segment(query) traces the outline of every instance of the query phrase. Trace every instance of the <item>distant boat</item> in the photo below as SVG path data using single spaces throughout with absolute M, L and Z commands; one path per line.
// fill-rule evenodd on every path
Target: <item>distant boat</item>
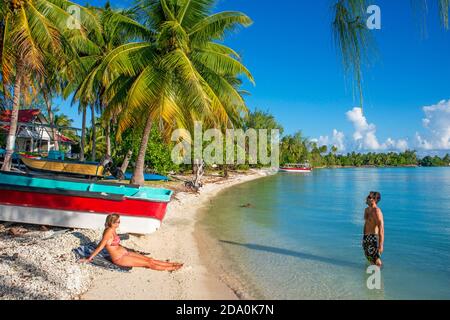
M 297 173 L 307 173 L 312 172 L 312 167 L 308 164 L 310 163 L 305 163 L 301 164 L 288 164 L 284 165 L 281 167 L 279 169 L 280 172 Z
M 57 174 L 63 174 L 76 176 L 91 177 L 103 177 L 105 173 L 105 167 L 101 163 L 72 161 L 67 161 L 50 159 L 46 158 L 32 158 L 21 155 L 20 159 L 28 169 L 35 171 L 42 172 L 52 173 Z
M 62 178 L 57 178 L 7 172 L 0 172 L 0 220 L 5 221 L 75 228 L 100 229 L 104 227 L 106 215 L 116 213 L 121 215 L 120 231 L 141 234 L 150 234 L 159 228 L 165 215 L 168 202 L 170 202 L 173 191 L 161 188 L 143 187 L 113 183 L 90 183 L 80 179 Z

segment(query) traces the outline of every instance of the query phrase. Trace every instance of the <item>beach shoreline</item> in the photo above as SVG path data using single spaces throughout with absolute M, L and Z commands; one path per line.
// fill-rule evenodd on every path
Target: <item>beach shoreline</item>
M 95 276 L 89 289 L 78 298 L 86 300 L 119 299 L 132 299 L 157 300 L 161 299 L 176 300 L 184 299 L 191 300 L 225 300 L 248 299 L 253 298 L 239 289 L 240 285 L 232 285 L 230 281 L 226 281 L 222 270 L 208 263 L 208 249 L 213 239 L 209 238 L 207 234 L 200 231 L 198 224 L 201 214 L 208 202 L 220 192 L 235 185 L 271 175 L 272 171 L 262 169 L 258 170 L 251 170 L 246 173 L 231 174 L 227 179 L 219 178 L 214 182 L 204 184 L 199 194 L 181 192 L 177 193 L 169 205 L 165 219 L 160 229 L 153 234 L 141 237 L 131 236 L 129 241 L 125 245 L 132 244 L 134 248 L 150 253 L 153 258 L 164 260 L 179 261 L 186 264 L 180 271 L 172 273 L 135 268 L 129 273 L 119 273 L 111 271 L 103 271 Z

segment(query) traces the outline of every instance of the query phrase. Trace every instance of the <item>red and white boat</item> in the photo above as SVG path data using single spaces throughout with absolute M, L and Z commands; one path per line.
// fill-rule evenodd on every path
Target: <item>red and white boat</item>
M 288 164 L 284 165 L 281 167 L 279 169 L 280 172 L 297 173 L 307 173 L 312 172 L 312 167 L 308 164 L 310 163 L 307 163 L 303 164 Z
M 25 174 L 5 172 L 0 172 L 0 220 L 5 221 L 76 228 L 99 229 L 104 227 L 105 219 L 108 214 L 116 213 L 121 215 L 120 232 L 143 234 L 150 234 L 159 228 L 165 215 L 167 206 L 170 201 L 173 191 L 167 189 L 143 187 L 137 186 L 103 182 L 91 183 L 85 180 L 44 176 L 37 176 Z

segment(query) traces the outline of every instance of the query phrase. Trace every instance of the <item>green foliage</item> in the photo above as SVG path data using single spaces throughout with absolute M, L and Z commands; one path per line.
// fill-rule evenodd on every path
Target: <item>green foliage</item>
M 311 155 L 308 151 L 308 145 L 309 143 L 307 139 L 303 137 L 300 131 L 292 135 L 285 136 L 281 139 L 280 150 L 280 164 L 293 163 L 304 162 L 310 159 Z
M 280 132 L 280 136 L 284 130 L 281 124 L 277 122 L 276 118 L 268 111 L 263 111 L 255 108 L 255 111 L 251 112 L 245 117 L 244 126 L 244 131 L 251 128 L 256 129 L 266 129 L 269 131 L 273 129 L 278 129 Z
M 6 147 L 6 133 L 5 135 L 2 131 L 0 134 L 0 148 L 1 148 L 5 149 Z
M 419 165 L 426 167 L 448 166 L 450 166 L 450 155 L 448 154 L 446 154 L 446 156 L 442 158 L 441 158 L 438 156 L 431 157 L 433 156 L 427 156 L 422 159 L 419 161 Z
M 148 171 L 156 172 L 162 174 L 166 174 L 171 171 L 178 171 L 179 167 L 172 162 L 171 157 L 172 144 L 164 141 L 156 125 L 154 125 L 151 131 L 145 157 L 145 163 L 148 167 Z M 130 161 L 130 165 L 136 161 L 141 141 L 140 132 L 136 130 L 128 129 L 123 133 L 121 142 L 116 144 L 114 148 L 113 158 L 114 164 L 120 167 L 129 149 L 133 152 L 132 157 Z M 131 166 L 127 169 L 130 170 Z

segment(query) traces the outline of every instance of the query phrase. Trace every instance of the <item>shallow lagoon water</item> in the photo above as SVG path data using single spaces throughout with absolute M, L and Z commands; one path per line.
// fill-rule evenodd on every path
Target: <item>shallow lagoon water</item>
M 218 242 L 228 261 L 229 273 L 238 273 L 247 285 L 246 290 L 256 298 L 281 299 L 450 299 L 450 168 L 368 168 L 356 169 L 321 169 L 309 174 L 279 174 L 236 186 L 223 192 L 212 200 L 202 223 Z M 367 265 L 361 246 L 365 198 L 369 191 L 381 191 L 382 199 L 379 205 L 384 212 L 386 238 L 383 257 L 384 266 L 381 271 L 381 288 L 370 290 L 367 286 Z M 248 203 L 250 207 L 240 207 Z

